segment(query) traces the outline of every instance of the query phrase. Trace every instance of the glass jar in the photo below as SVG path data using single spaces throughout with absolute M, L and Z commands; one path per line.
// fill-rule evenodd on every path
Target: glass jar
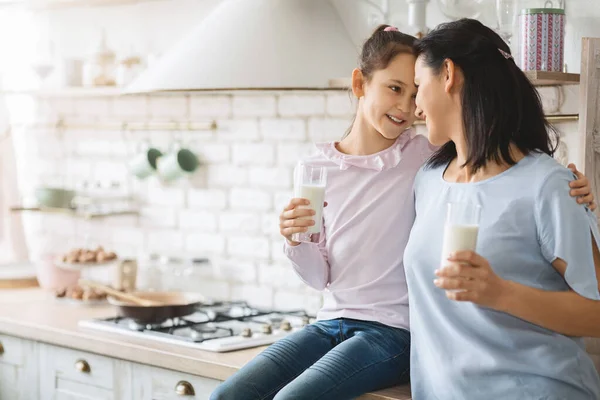
M 138 290 L 147 291 L 161 291 L 165 289 L 163 273 L 160 261 L 161 256 L 158 254 L 145 254 L 138 257 L 138 264 L 137 287 Z
M 197 283 L 195 278 L 203 271 L 210 268 L 210 260 L 206 258 L 200 258 L 181 256 L 162 256 L 160 262 L 160 266 L 163 276 L 164 290 L 185 291 L 196 291 Z

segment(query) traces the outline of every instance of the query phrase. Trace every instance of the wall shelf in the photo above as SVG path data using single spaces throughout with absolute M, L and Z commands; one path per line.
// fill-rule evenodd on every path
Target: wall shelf
M 87 212 L 74 209 L 56 208 L 48 208 L 15 206 L 10 208 L 10 212 L 33 212 L 51 214 L 56 214 L 70 216 L 85 219 L 97 219 L 110 217 L 127 216 L 136 216 L 140 213 L 136 210 L 122 210 L 118 211 L 96 212 Z
M 579 84 L 580 78 L 580 74 L 570 73 L 557 72 L 537 71 L 527 71 L 525 73 L 532 83 L 536 86 L 545 86 L 568 85 Z
M 536 71 L 526 71 L 525 74 L 535 86 L 544 86 L 567 85 L 578 84 L 580 79 L 580 74 L 558 72 Z M 347 89 L 351 88 L 351 78 L 338 78 L 336 79 L 330 79 L 329 84 L 330 88 Z

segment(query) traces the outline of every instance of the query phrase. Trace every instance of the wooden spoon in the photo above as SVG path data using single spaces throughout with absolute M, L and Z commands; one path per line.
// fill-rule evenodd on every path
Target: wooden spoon
M 96 282 L 84 279 L 79 279 L 79 286 L 86 286 L 91 288 L 100 290 L 118 299 L 137 305 L 149 307 L 154 306 L 160 306 L 164 305 L 163 303 L 158 301 L 141 298 L 132 294 L 119 291 L 114 289 L 110 287 Z

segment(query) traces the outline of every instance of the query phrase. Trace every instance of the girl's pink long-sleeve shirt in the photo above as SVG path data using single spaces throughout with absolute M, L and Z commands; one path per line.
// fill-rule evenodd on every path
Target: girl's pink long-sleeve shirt
M 305 164 L 327 167 L 327 184 L 325 200 L 328 204 L 323 211 L 323 228 L 315 243 L 302 243 L 296 246 L 284 244 L 284 252 L 291 261 L 296 272 L 305 283 L 318 290 L 324 290 L 324 303 L 316 318 L 320 320 L 347 318 L 374 321 L 390 326 L 409 329 L 408 297 L 403 262 L 403 255 L 415 217 L 413 182 L 417 172 L 432 151 L 427 139 L 411 130 L 403 133 L 391 147 L 376 154 L 361 156 L 343 154 L 336 149 L 334 142 L 317 144 L 318 153 L 304 160 Z

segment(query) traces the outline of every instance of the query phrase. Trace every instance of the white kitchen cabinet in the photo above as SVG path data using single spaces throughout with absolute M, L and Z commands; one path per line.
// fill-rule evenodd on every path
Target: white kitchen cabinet
M 44 344 L 39 344 L 39 364 L 40 400 L 132 400 L 131 374 L 132 363 L 85 352 Z
M 38 366 L 36 354 L 37 347 L 37 343 L 12 336 L 0 335 L 0 399 L 21 400 L 31 400 L 39 398 L 38 373 Z
M 219 385 L 220 381 L 213 379 L 191 375 L 175 371 L 138 364 L 133 365 L 133 399 L 138 400 L 207 400 L 214 389 Z

